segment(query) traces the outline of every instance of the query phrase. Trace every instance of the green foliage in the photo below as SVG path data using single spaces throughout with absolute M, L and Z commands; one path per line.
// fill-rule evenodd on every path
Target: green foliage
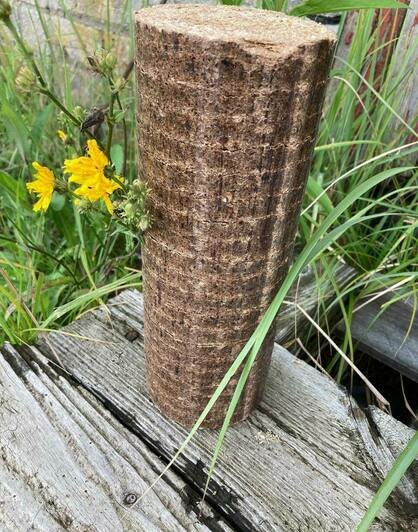
M 222 4 L 225 5 L 234 6 L 238 6 L 242 5 L 242 1 L 244 0 L 222 0 Z
M 334 0 L 306 0 L 306 1 L 292 9 L 288 14 L 299 17 L 334 12 L 339 12 L 362 9 L 376 9 L 383 8 L 404 9 L 408 7 L 405 4 L 391 0 L 340 0 L 337 2 Z
M 276 11 L 285 11 L 287 3 L 287 1 L 285 0 L 257 0 L 257 7 L 262 9 Z
M 0 26 L 0 174 L 0 345 L 6 339 L 13 343 L 32 342 L 36 337 L 37 331 L 47 326 L 55 328 L 71 321 L 86 310 L 99 304 L 109 295 L 128 286 L 142 287 L 140 272 L 135 271 L 139 264 L 139 237 L 127 231 L 124 225 L 113 219 L 109 222 L 104 209 L 89 211 L 81 217 L 75 208 L 55 192 L 48 212 L 39 216 L 32 212 L 32 202 L 24 184 L 32 179 L 31 162 L 35 160 L 53 169 L 59 178 L 63 159 L 81 155 L 85 138 L 80 135 L 79 128 L 43 94 L 37 90 L 27 91 L 28 74 L 20 75 L 25 64 L 25 58 L 13 44 L 9 34 Z M 57 36 L 50 36 L 51 26 L 47 15 L 39 10 L 40 26 L 45 32 L 46 42 L 34 50 L 34 57 L 42 68 L 42 75 L 57 96 L 80 121 L 109 100 L 108 88 L 102 78 L 87 69 L 87 58 L 85 62 L 82 87 L 80 86 L 79 69 L 68 63 L 66 52 Z M 134 112 L 126 116 L 117 116 L 111 158 L 117 170 L 131 183 L 136 176 L 135 159 L 135 143 L 130 141 L 125 154 L 123 147 L 124 142 L 124 119 L 127 139 L 135 139 Z M 121 107 L 135 108 L 131 79 L 124 94 L 121 92 Z M 64 143 L 57 135 L 58 128 L 65 131 L 67 139 Z M 105 124 L 97 131 L 104 141 Z M 87 44 L 79 42 L 79 48 L 87 50 Z M 119 115 L 119 102 L 116 102 L 115 115 Z M 111 58 L 105 58 L 107 69 L 111 63 Z M 125 66 L 116 66 L 115 70 L 123 71 Z M 126 6 L 125 17 L 130 13 Z
M 288 4 L 287 0 L 257 0 L 256 4 L 258 8 L 269 10 L 288 12 L 289 15 L 301 17 L 317 15 L 335 12 L 340 12 L 363 9 L 377 9 L 382 8 L 405 9 L 409 6 L 393 0 L 340 0 L 337 2 L 333 0 L 306 0 L 299 5 L 288 11 Z M 227 5 L 238 6 L 242 5 L 243 0 L 220 0 L 220 4 Z

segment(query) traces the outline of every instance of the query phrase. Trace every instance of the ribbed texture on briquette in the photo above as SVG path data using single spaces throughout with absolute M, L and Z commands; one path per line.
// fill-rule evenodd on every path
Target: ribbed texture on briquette
M 319 24 L 268 11 L 225 7 L 170 5 L 141 10 L 136 16 L 136 68 L 138 103 L 139 177 L 147 181 L 151 189 L 149 204 L 155 222 L 146 235 L 143 253 L 145 305 L 145 347 L 150 395 L 164 414 L 188 427 L 194 423 L 224 375 L 254 330 L 281 284 L 292 258 L 293 245 L 334 43 L 334 36 Z M 238 421 L 248 416 L 261 399 L 273 344 L 274 330 L 270 330 L 256 361 L 234 419 Z M 237 381 L 237 374 L 210 413 L 204 427 L 220 427 Z

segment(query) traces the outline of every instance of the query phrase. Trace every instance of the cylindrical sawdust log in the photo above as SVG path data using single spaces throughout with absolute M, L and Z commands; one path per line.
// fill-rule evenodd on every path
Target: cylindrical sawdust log
M 154 222 L 146 235 L 143 252 L 145 307 L 145 328 L 144 335 L 148 385 L 152 399 L 166 416 L 186 426 L 194 423 L 228 369 L 254 330 L 281 284 L 289 266 L 333 49 L 334 36 L 324 27 L 312 22 L 269 11 L 221 6 L 166 5 L 141 10 L 136 16 L 136 68 L 138 101 L 139 177 L 147 182 L 151 190 L 148 203 Z M 238 421 L 248 416 L 261 399 L 275 336 L 272 329 L 261 348 L 233 420 Z M 213 428 L 221 426 L 238 377 L 239 371 L 207 417 L 203 426 Z

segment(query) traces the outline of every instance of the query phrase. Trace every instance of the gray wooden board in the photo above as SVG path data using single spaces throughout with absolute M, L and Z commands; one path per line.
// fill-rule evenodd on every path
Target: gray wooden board
M 329 378 L 276 345 L 264 401 L 250 419 L 229 430 L 210 487 L 207 499 L 215 514 L 221 515 L 235 530 L 308 530 L 317 531 L 354 530 L 365 511 L 371 499 L 404 443 L 412 436 L 412 431 L 386 415 L 377 415 L 375 410 L 362 412 L 352 398 Z M 165 462 L 172 456 L 186 435 L 186 430 L 164 418 L 153 405 L 146 392 L 142 338 L 143 307 L 141 294 L 135 291 L 125 291 L 100 309 L 88 313 L 62 331 L 48 335 L 49 347 L 42 341 L 39 348 L 45 352 L 52 348 L 81 386 L 90 391 L 140 440 Z M 373 526 L 375 530 L 411 530 L 416 527 L 417 503 L 416 494 L 417 470 L 413 467 L 387 503 Z M 173 468 L 174 473 L 187 481 L 194 490 L 201 493 L 206 479 L 205 475 L 216 440 L 216 432 L 204 430 L 199 432 Z M 161 497 L 165 487 L 162 483 L 141 504 L 152 506 L 156 496 Z M 145 484 L 138 479 L 137 485 L 130 484 L 130 490 L 141 493 Z M 26 355 L 37 352 L 35 348 L 27 348 Z M 390 432 L 391 443 L 386 442 L 386 432 Z
M 320 306 L 324 309 L 336 298 L 336 292 L 334 286 L 330 279 L 321 277 L 321 282 L 318 282 L 317 277 L 311 267 L 306 267 L 299 277 L 297 282 L 292 288 L 286 298 L 286 301 L 292 304 L 284 304 L 280 310 L 276 324 L 277 324 L 276 342 L 286 347 L 293 343 L 305 328 L 311 326 L 306 318 L 297 308 L 295 303 L 299 304 L 310 315 L 314 315 Z M 338 262 L 333 269 L 333 282 L 338 286 L 341 291 L 352 281 L 356 274 L 355 270 L 346 264 Z
M 377 299 L 369 302 L 354 313 L 351 328 L 351 335 L 361 349 L 372 356 L 417 382 L 418 382 L 418 321 L 414 311 L 412 300 L 401 300 L 394 303 L 382 311 L 382 305 L 388 302 L 395 294 L 387 294 Z M 342 323 L 339 330 L 345 330 Z M 367 301 L 359 301 L 363 304 Z
M 200 499 L 187 484 L 171 471 L 159 485 L 159 489 L 130 510 L 130 501 L 155 479 L 163 464 L 153 452 L 109 413 L 97 399 L 62 373 L 58 375 L 36 349 L 31 349 L 31 358 L 28 364 L 12 346 L 5 346 L 0 364 L 0 531 L 38 530 L 43 531 L 70 530 L 84 531 L 156 530 L 212 530 L 212 522 L 216 524 L 216 530 L 230 530 L 229 526 L 206 505 L 197 506 Z
M 396 46 L 393 56 L 394 71 L 392 75 L 395 77 L 405 72 L 409 73 L 407 83 L 403 83 L 400 101 L 395 109 L 401 117 L 403 117 L 414 130 L 418 132 L 418 93 L 417 89 L 418 81 L 418 70 L 417 66 L 418 58 L 418 26 L 417 22 L 418 0 L 410 0 L 409 4 L 409 8 L 406 13 L 401 34 Z M 391 139 L 401 132 L 406 138 L 407 131 L 400 120 L 393 116 L 391 132 Z M 416 159 L 412 154 L 411 159 L 415 165 Z M 410 142 L 414 140 L 413 135 L 409 135 Z

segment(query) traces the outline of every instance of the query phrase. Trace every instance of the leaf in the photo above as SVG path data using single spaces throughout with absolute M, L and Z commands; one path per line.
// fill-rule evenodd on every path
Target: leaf
M 367 532 L 370 526 L 393 490 L 397 485 L 411 464 L 418 456 L 418 430 L 408 443 L 406 447 L 397 458 L 389 472 L 373 498 L 366 513 L 357 527 L 356 532 Z
M 87 306 L 95 302 L 102 297 L 113 293 L 117 290 L 122 290 L 128 288 L 140 286 L 140 276 L 136 273 L 128 274 L 108 284 L 98 288 L 96 288 L 58 307 L 40 324 L 40 328 L 46 328 L 50 324 L 69 313 L 69 312 L 80 311 Z
M 122 172 L 124 155 L 122 146 L 119 144 L 113 144 L 110 150 L 110 154 L 111 160 L 115 167 L 116 174 L 118 174 L 118 175 Z
M 64 207 L 65 203 L 65 198 L 64 196 L 60 194 L 54 193 L 52 198 L 51 205 L 52 209 L 57 212 L 61 212 Z
M 126 110 L 122 110 L 114 114 L 113 119 L 114 123 L 118 123 L 120 122 L 125 118 Z
M 6 100 L 3 100 L 1 104 L 0 114 L 3 120 L 3 123 L 7 130 L 9 135 L 14 141 L 23 160 L 29 155 L 29 133 L 27 128 L 21 117 L 9 104 Z
M 256 7 L 262 9 L 266 10 L 279 11 L 283 11 L 284 3 L 285 5 L 285 0 L 257 0 L 257 2 Z
M 71 206 L 67 202 L 67 205 L 60 211 L 51 210 L 51 216 L 58 230 L 64 239 L 66 240 L 67 248 L 69 250 L 80 242 L 76 236 L 74 224 L 73 210 Z
M 344 141 L 336 142 L 329 144 L 316 146 L 313 151 L 317 152 L 326 151 L 336 149 L 343 147 L 351 147 L 355 145 L 381 145 L 382 143 L 378 141 L 368 140 L 354 140 L 350 141 Z
M 316 15 L 325 13 L 347 11 L 361 9 L 384 9 L 382 8 L 405 9 L 409 7 L 405 4 L 391 0 L 342 0 L 338 2 L 334 0 L 307 0 L 302 4 L 297 6 L 290 11 L 289 15 L 301 17 L 309 15 Z
M 26 189 L 24 183 L 20 180 L 14 178 L 8 174 L 0 170 L 0 187 L 2 190 L 7 192 L 14 201 L 22 203 L 29 207 L 27 200 L 27 194 Z
M 239 6 L 242 4 L 243 0 L 221 0 L 220 4 L 221 3 L 223 5 L 235 6 Z
M 324 210 L 328 214 L 333 210 L 333 205 L 327 193 L 323 189 L 319 183 L 313 178 L 309 175 L 306 191 L 310 199 L 318 198 L 318 202 Z
M 33 126 L 30 133 L 31 145 L 31 150 L 32 158 L 36 158 L 36 152 L 42 139 L 45 128 L 48 121 L 53 110 L 53 106 L 51 103 L 41 110 L 37 115 Z

